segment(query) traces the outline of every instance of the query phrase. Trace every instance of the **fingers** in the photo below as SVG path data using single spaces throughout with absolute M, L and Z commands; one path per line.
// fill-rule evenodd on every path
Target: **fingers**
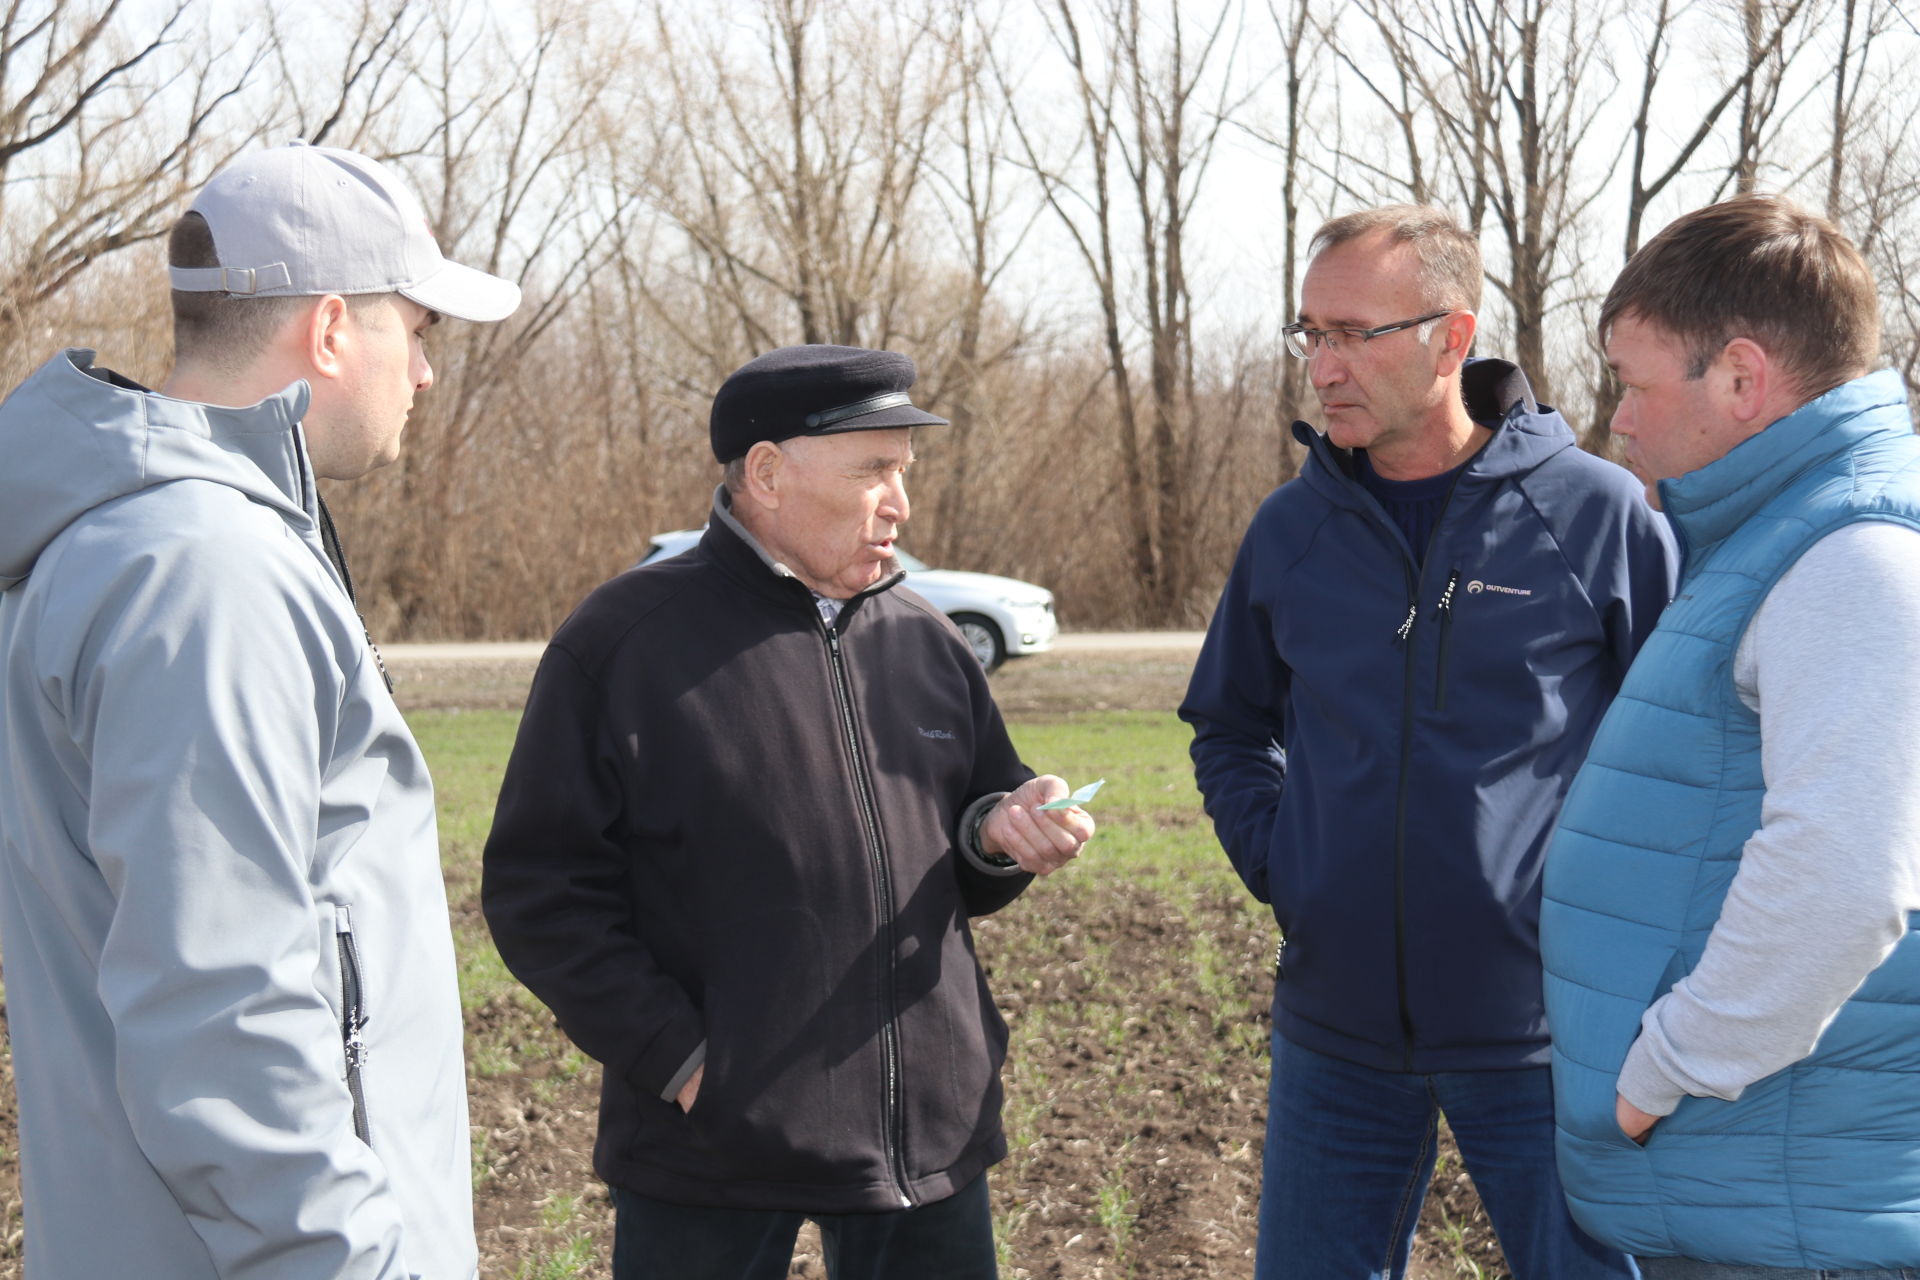
M 1645 1145 L 1659 1118 L 1642 1111 L 1623 1096 L 1616 1094 L 1616 1122 L 1623 1134 L 1638 1144 Z
M 1022 869 L 1040 875 L 1050 874 L 1073 859 L 1094 832 L 1093 819 L 1079 808 L 1042 812 L 1016 800 L 1016 793 L 1002 802 L 989 817 L 987 835 L 999 851 L 1011 856 Z
M 1010 797 L 1015 802 L 1031 808 L 1069 796 L 1070 790 L 1065 780 L 1053 775 L 1038 775 L 1017 789 Z
M 704 1075 L 704 1063 L 693 1071 L 693 1073 L 679 1091 L 675 1100 L 683 1112 L 689 1112 L 694 1104 Z

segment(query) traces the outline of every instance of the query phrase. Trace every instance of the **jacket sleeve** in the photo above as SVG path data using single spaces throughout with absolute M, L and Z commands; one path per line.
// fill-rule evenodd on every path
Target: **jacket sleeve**
M 1195 731 L 1190 748 L 1198 788 L 1222 846 L 1247 888 L 1261 902 L 1271 901 L 1267 860 L 1285 780 L 1284 742 L 1289 675 L 1274 646 L 1271 615 L 1254 593 L 1260 520 L 1257 516 L 1241 547 L 1217 607 L 1179 714 Z
M 1651 1005 L 1619 1076 L 1619 1092 L 1648 1114 L 1668 1115 L 1685 1095 L 1737 1100 L 1748 1086 L 1811 1054 L 1842 1006 L 1901 943 L 1920 902 L 1920 679 L 1920 532 L 1894 524 L 1856 523 L 1820 539 L 1770 590 L 1742 639 L 1734 665 L 1735 686 L 1759 714 L 1765 794 L 1760 825 L 1747 842 L 1698 964 Z
M 704 1042 L 704 1019 L 680 983 L 663 971 L 645 942 L 634 933 L 629 897 L 631 854 L 618 840 L 624 802 L 617 766 L 602 714 L 604 693 L 566 649 L 550 645 L 537 672 L 508 766 L 483 858 L 482 908 L 501 956 L 513 974 L 550 1008 L 573 1043 L 637 1089 L 664 1099 L 677 1079 L 684 1082 Z
M 976 804 L 1010 791 L 1035 776 L 1035 771 L 1024 764 L 1013 746 L 983 670 L 968 651 L 957 665 L 968 682 L 974 725 L 975 756 L 968 791 L 950 824 L 957 842 L 971 840 L 969 817 Z M 954 859 L 964 907 L 970 917 L 989 915 L 1017 899 L 1034 879 L 1031 873 L 988 872 L 959 848 Z
M 1601 617 L 1609 645 L 1623 674 L 1628 669 L 1675 593 L 1680 560 L 1668 521 L 1636 492 L 1624 499 L 1613 537 L 1599 540 L 1587 550 L 1594 558 L 1586 577 L 1590 596 Z
M 118 1095 L 135 1140 L 206 1246 L 213 1271 L 227 1280 L 294 1280 L 345 1277 L 404 1280 L 401 1218 L 379 1155 L 355 1136 L 338 1015 L 315 980 L 330 964 L 330 926 L 311 889 L 320 799 L 342 688 L 333 642 L 307 609 L 316 591 L 331 589 L 303 547 L 292 557 L 270 539 L 208 536 L 184 549 L 129 561 L 96 608 L 78 671 L 61 696 L 77 744 L 90 763 L 87 842 L 112 906 L 97 973 L 97 994 L 111 1023 Z

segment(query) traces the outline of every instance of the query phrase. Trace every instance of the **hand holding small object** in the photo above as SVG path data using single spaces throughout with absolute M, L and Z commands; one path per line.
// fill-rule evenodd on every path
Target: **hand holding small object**
M 1075 803 L 1081 796 L 1070 796 L 1064 779 L 1044 774 L 1025 783 L 1002 799 L 980 825 L 979 840 L 982 852 L 1010 856 L 1021 869 L 1037 875 L 1048 875 L 1074 858 L 1095 832 L 1094 819 Z M 1099 784 L 1081 790 L 1089 798 Z
M 1091 801 L 1105 784 L 1104 777 L 1080 788 L 1067 797 L 1049 802 L 1038 807 L 1042 811 L 1056 811 L 1074 807 L 1080 807 Z

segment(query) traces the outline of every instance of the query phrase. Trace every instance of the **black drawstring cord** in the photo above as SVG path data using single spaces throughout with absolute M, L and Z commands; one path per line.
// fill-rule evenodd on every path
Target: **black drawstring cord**
M 394 690 L 394 683 L 377 645 L 373 640 L 363 614 L 359 613 L 352 579 L 336 527 L 325 503 L 316 490 L 315 497 L 319 518 L 320 532 L 324 551 L 340 576 L 350 600 L 356 607 L 356 615 L 362 623 L 363 633 L 376 662 L 376 666 L 391 695 Z

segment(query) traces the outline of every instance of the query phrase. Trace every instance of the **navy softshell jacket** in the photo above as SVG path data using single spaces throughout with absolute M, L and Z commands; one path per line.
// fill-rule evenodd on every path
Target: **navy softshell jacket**
M 1243 540 L 1179 714 L 1191 725 L 1197 782 L 1221 842 L 1248 889 L 1271 906 L 1285 938 L 1274 1003 L 1275 1029 L 1302 1047 L 1379 1069 L 1422 1072 L 1527 1067 L 1548 1061 L 1537 932 L 1542 855 L 1566 790 L 1631 660 L 1671 596 L 1677 559 L 1665 524 L 1626 469 L 1581 451 L 1560 414 L 1535 403 L 1523 375 L 1506 361 L 1473 360 L 1462 378 L 1469 411 L 1496 433 L 1461 471 L 1422 557 L 1353 477 L 1353 457 L 1301 422 L 1294 431 L 1310 453 L 1301 475 L 1266 498 Z

